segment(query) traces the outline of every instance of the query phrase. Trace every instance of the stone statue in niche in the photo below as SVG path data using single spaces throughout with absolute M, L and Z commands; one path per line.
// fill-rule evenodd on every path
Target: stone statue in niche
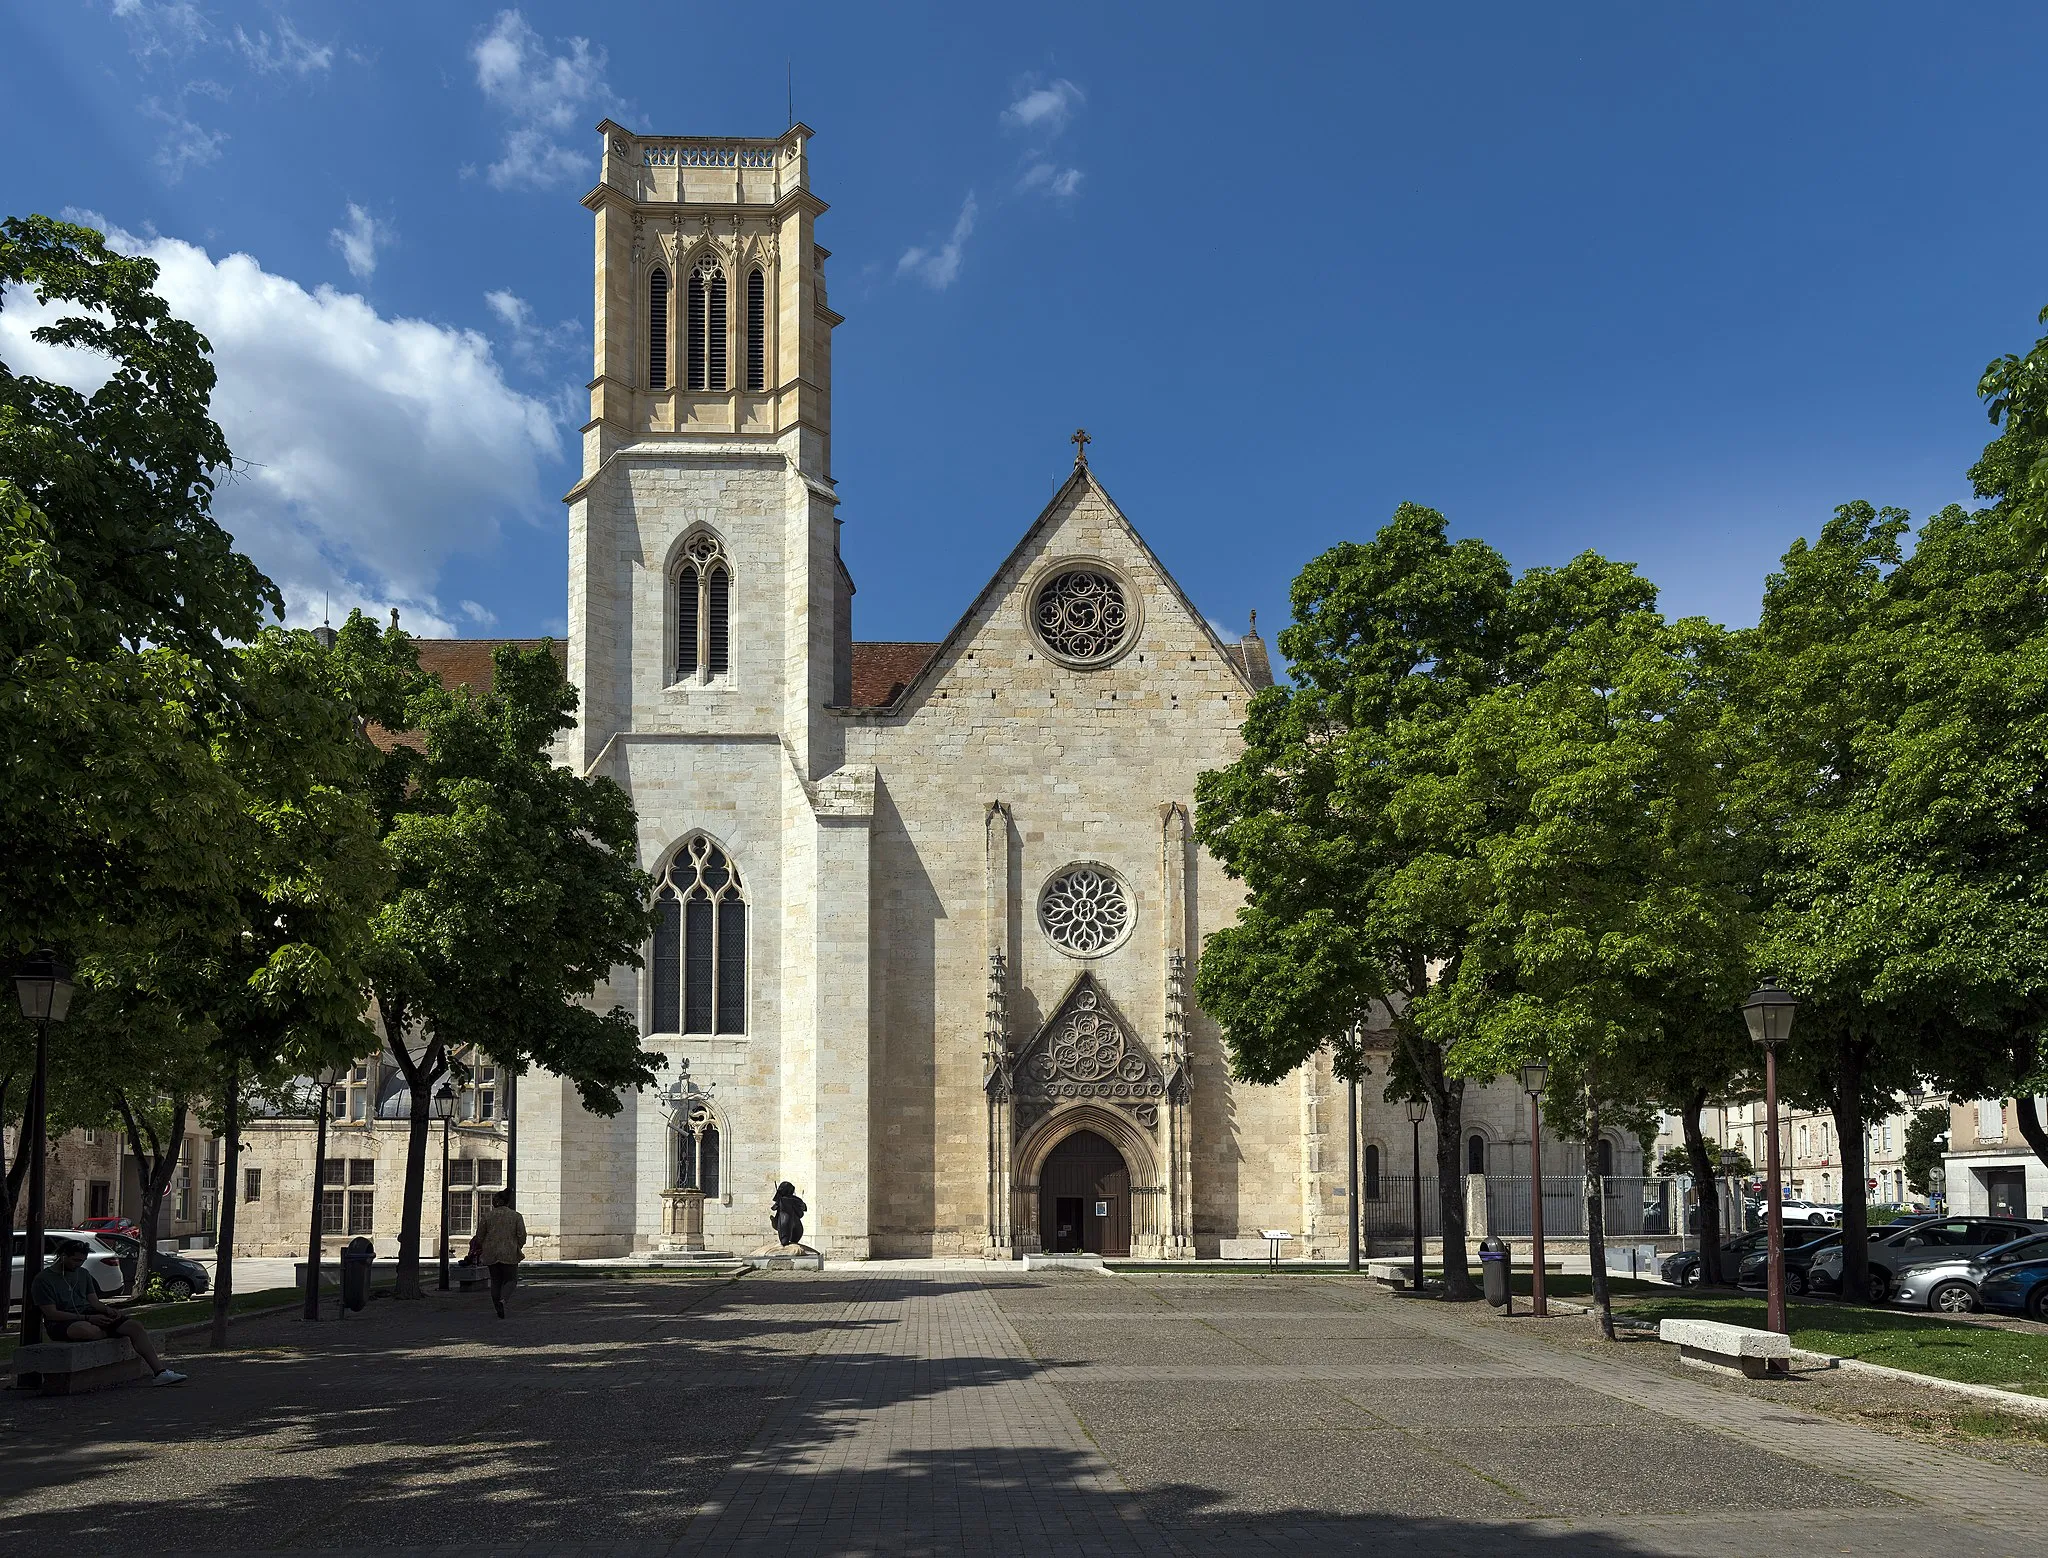
M 807 1204 L 796 1195 L 792 1181 L 783 1181 L 778 1185 L 772 1203 L 770 1222 L 781 1246 L 785 1248 L 802 1245 L 803 1217 L 807 1210 Z

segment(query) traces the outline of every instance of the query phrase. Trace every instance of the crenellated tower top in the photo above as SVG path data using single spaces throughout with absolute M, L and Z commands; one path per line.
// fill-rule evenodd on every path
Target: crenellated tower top
M 823 266 L 829 252 L 815 243 L 814 223 L 827 208 L 809 190 L 806 145 L 813 132 L 801 124 L 772 139 L 642 135 L 606 119 L 598 127 L 603 141 L 600 181 L 582 200 L 597 218 L 594 376 L 584 450 L 584 476 L 589 477 L 611 453 L 629 443 L 798 438 L 795 456 L 808 474 L 830 481 L 830 334 L 841 319 L 826 306 Z

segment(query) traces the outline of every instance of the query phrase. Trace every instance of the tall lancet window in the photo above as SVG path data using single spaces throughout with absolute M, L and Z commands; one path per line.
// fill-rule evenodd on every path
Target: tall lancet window
M 649 285 L 648 385 L 651 389 L 662 390 L 668 388 L 668 317 L 670 285 L 667 271 L 657 266 L 652 273 Z
M 757 267 L 750 270 L 747 277 L 746 302 L 746 388 L 750 391 L 764 391 L 766 386 L 766 305 L 764 272 Z
M 689 334 L 688 364 L 690 389 L 721 391 L 727 389 L 727 299 L 725 274 L 714 251 L 702 254 L 692 269 L 688 286 L 688 312 Z
M 747 908 L 741 876 L 713 841 L 699 834 L 678 851 L 657 889 L 652 968 L 652 1033 L 739 1034 L 745 1033 Z
M 686 543 L 676 577 L 676 681 L 707 680 L 726 675 L 730 668 L 731 567 L 716 536 L 701 532 Z

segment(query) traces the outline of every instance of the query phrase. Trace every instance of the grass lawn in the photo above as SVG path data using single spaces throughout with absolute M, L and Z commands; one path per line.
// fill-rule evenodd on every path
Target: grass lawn
M 2015 1331 L 1948 1321 L 1928 1315 L 1842 1304 L 1794 1301 L 1787 1306 L 1795 1347 L 1947 1379 L 2048 1395 L 2048 1330 Z M 1763 1328 L 1766 1306 L 1762 1299 L 1668 1296 L 1628 1304 L 1625 1312 L 1630 1319 L 1695 1318 Z

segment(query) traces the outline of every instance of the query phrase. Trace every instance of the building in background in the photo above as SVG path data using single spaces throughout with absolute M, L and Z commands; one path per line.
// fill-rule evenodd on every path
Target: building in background
M 2020 1132 L 2013 1099 L 1984 1099 L 1950 1104 L 1949 1148 L 1944 1158 L 1949 1211 L 1969 1215 L 2048 1218 L 2048 1170 Z M 2036 1098 L 2035 1108 L 2048 1121 L 2048 1098 Z

